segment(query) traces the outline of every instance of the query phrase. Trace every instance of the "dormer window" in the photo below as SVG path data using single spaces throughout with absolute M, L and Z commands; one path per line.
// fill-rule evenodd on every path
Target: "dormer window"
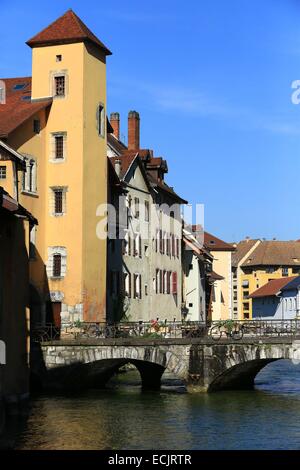
M 0 104 L 5 104 L 6 100 L 6 93 L 5 82 L 0 80 Z
M 55 87 L 55 96 L 65 96 L 65 76 L 63 75 L 59 76 L 54 77 Z

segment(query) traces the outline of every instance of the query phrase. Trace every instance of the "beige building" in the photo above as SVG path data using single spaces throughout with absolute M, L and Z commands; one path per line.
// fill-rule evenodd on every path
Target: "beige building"
M 218 320 L 227 320 L 233 318 L 232 303 L 232 253 L 236 250 L 231 244 L 227 243 L 213 235 L 207 232 L 204 232 L 204 246 L 210 252 L 213 257 L 213 264 L 212 268 L 214 273 L 218 275 L 214 283 L 214 294 L 212 299 L 211 312 L 211 318 L 213 321 Z
M 180 205 L 185 202 L 165 183 L 164 176 L 168 171 L 166 161 L 159 157 L 154 157 L 152 151 L 147 149 L 140 149 L 139 137 L 140 133 L 140 120 L 137 112 L 131 111 L 128 116 L 128 148 L 119 141 L 120 122 L 118 113 L 113 113 L 110 120 L 115 134 L 108 137 L 108 155 L 127 192 L 126 202 L 128 214 L 128 223 L 125 232 L 122 253 L 122 284 L 126 306 L 126 315 L 129 320 L 149 321 L 159 318 L 160 322 L 166 320 L 181 320 L 182 294 L 181 243 L 182 227 L 180 212 Z M 119 265 L 116 253 L 112 254 L 110 248 L 108 257 L 112 257 L 113 269 Z M 117 278 L 117 272 L 111 276 Z

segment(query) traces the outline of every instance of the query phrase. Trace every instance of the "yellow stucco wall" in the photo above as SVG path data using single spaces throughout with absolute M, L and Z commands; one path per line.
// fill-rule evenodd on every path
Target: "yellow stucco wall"
M 32 51 L 32 100 L 53 96 L 53 73 L 63 73 L 66 77 L 66 97 L 54 97 L 49 113 L 42 111 L 30 119 L 9 136 L 8 144 L 21 153 L 33 157 L 37 162 L 37 194 L 20 193 L 20 201 L 39 221 L 36 237 L 37 259 L 31 262 L 31 278 L 40 293 L 51 292 L 62 292 L 64 296 L 63 303 L 69 306 L 81 305 L 85 320 L 92 321 L 105 319 L 106 263 L 106 240 L 99 240 L 96 236 L 97 217 L 96 212 L 98 205 L 107 201 L 107 181 L 106 132 L 102 138 L 98 135 L 96 121 L 97 104 L 102 103 L 106 110 L 106 73 L 105 56 L 82 43 L 36 47 Z M 67 265 L 65 277 L 59 280 L 49 279 L 45 280 L 45 268 L 48 258 L 48 247 L 66 247 L 67 255 Z M 54 216 L 51 212 L 51 187 L 66 187 L 66 213 L 62 216 Z M 66 159 L 53 163 L 51 149 L 52 133 L 66 132 Z M 38 117 L 41 122 L 41 133 L 33 134 L 33 119 Z M 61 63 L 56 60 L 57 54 L 62 56 Z
M 231 278 L 231 251 L 211 251 L 213 258 L 213 269 L 216 273 L 225 279 L 215 281 L 214 285 L 215 293 L 215 299 L 212 303 L 212 321 L 223 320 L 227 320 L 231 318 L 231 305 L 232 301 L 231 286 L 232 279 Z

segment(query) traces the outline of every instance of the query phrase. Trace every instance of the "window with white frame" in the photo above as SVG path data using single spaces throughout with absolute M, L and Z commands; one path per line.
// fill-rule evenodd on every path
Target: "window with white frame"
M 23 172 L 22 186 L 22 190 L 27 192 L 36 193 L 37 189 L 37 165 L 36 160 L 32 157 L 28 156 L 24 156 L 24 161 L 26 165 L 26 172 Z
M 48 247 L 48 259 L 46 267 L 48 277 L 52 279 L 61 279 L 66 276 L 67 264 L 67 251 L 65 247 L 60 247 Z
M 65 132 L 56 132 L 51 134 L 50 141 L 50 161 L 53 163 L 60 163 L 65 161 L 66 159 L 67 145 L 67 133 Z
M 66 214 L 66 199 L 67 187 L 51 187 L 50 190 L 50 214 L 54 216 L 61 216 Z

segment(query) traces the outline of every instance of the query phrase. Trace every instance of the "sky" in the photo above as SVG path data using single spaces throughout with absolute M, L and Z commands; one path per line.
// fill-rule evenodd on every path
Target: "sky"
M 121 132 L 126 142 L 128 110 L 137 110 L 141 115 L 141 147 L 154 149 L 155 155 L 167 158 L 169 170 L 166 180 L 178 193 L 192 205 L 205 204 L 205 229 L 226 241 L 238 241 L 248 236 L 256 238 L 300 239 L 300 104 L 292 103 L 292 83 L 300 78 L 300 0 L 153 0 L 146 2 L 138 0 L 115 0 L 111 2 L 99 0 L 77 0 L 41 1 L 0 0 L 0 45 L 1 49 L 0 76 L 4 78 L 31 75 L 31 51 L 25 42 L 71 7 L 113 53 L 107 60 L 107 111 L 121 113 Z

